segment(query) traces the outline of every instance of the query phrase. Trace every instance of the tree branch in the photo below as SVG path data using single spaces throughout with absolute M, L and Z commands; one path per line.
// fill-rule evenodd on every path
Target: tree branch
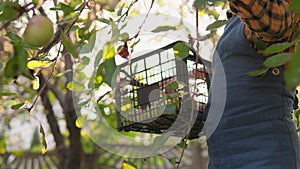
M 70 151 L 70 157 L 68 158 L 67 165 L 67 169 L 79 169 L 82 155 L 82 153 L 81 134 L 80 136 L 81 129 L 76 126 L 76 120 L 77 118 L 75 109 L 73 101 L 73 92 L 67 89 L 67 94 L 66 92 L 65 100 L 66 106 L 64 110 L 64 113 L 66 117 L 67 127 L 69 131 L 70 135 L 69 136 L 70 145 L 69 149 Z M 65 60 L 65 70 L 73 69 L 73 64 L 72 57 L 64 48 L 62 55 L 64 56 Z M 66 84 L 70 83 L 69 82 L 73 81 L 73 71 L 72 71 L 65 73 L 66 80 Z
M 65 97 L 61 91 L 59 90 L 58 89 L 55 85 L 48 83 L 50 84 L 47 84 L 49 88 L 54 94 L 55 96 L 58 100 L 63 109 L 67 109 L 65 108 L 63 107 L 67 105 L 65 101 Z
M 59 167 L 62 168 L 63 168 L 65 164 L 64 160 L 65 161 L 67 155 L 66 148 L 64 141 L 64 139 L 61 133 L 59 125 L 52 107 L 53 107 L 51 103 L 47 94 L 48 88 L 47 83 L 46 86 L 45 90 L 42 91 L 40 96 L 44 107 L 47 111 L 46 116 L 48 123 L 50 127 L 51 132 L 54 138 L 56 145 L 57 154 L 59 161 Z M 48 82 L 46 80 L 41 73 L 38 76 L 40 80 L 41 85 L 43 85 Z

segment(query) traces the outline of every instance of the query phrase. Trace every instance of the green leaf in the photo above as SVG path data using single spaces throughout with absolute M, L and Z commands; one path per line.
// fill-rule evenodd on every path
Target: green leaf
M 269 69 L 270 68 L 264 67 L 263 67 L 259 69 L 258 70 L 247 73 L 247 75 L 255 77 L 258 76 L 262 76 L 266 74 Z
M 175 26 L 166 25 L 162 26 L 159 26 L 152 30 L 151 32 L 155 33 L 167 31 L 172 30 L 177 30 L 177 27 Z
M 292 54 L 290 53 L 281 53 L 276 55 L 275 55 L 266 59 L 263 64 L 264 66 L 268 68 L 272 68 L 280 66 L 285 64 L 289 62 L 290 62 L 291 58 L 292 58 Z
M 182 42 L 179 42 L 175 44 L 173 48 L 174 55 L 180 59 L 183 59 L 187 57 L 188 55 L 189 57 L 190 47 L 188 45 Z
M 67 70 L 59 73 L 54 77 L 60 77 L 69 72 L 73 72 L 73 69 L 69 69 Z
M 166 96 L 167 99 L 172 99 L 177 98 L 181 95 L 177 92 L 171 92 L 173 93 L 168 93 Z M 169 109 L 173 108 L 171 107 L 170 107 L 172 104 L 171 105 L 168 104 L 166 107 L 167 109 L 168 105 L 169 105 Z M 175 106 L 174 107 L 175 109 Z
M 110 23 L 112 30 L 112 34 L 111 41 L 112 43 L 116 42 L 119 38 L 120 32 L 117 26 L 113 20 L 111 19 L 110 18 Z
M 86 124 L 87 120 L 87 115 L 82 115 L 77 118 L 75 123 L 76 127 L 81 128 Z
M 42 154 L 45 154 L 47 151 L 47 144 L 46 137 L 44 129 L 40 123 L 40 130 L 39 130 L 41 135 L 42 135 L 41 139 L 43 147 L 44 146 L 42 150 Z
M 48 61 L 30 60 L 32 61 L 27 62 L 27 68 L 33 70 L 35 70 L 37 68 L 46 68 L 50 66 L 52 62 Z
M 114 58 L 115 54 L 115 49 L 113 45 L 111 45 L 113 44 L 109 42 L 105 44 L 103 51 L 103 58 L 104 60 L 108 60 Z
M 206 30 L 208 31 L 209 30 L 213 30 L 221 27 L 227 24 L 228 22 L 228 20 L 218 20 L 216 21 L 211 24 L 207 26 Z
M 185 85 L 185 83 L 180 81 L 173 81 L 169 83 L 168 83 L 165 88 L 167 90 L 176 90 L 184 87 Z
M 80 0 L 71 0 L 70 3 L 71 1 L 70 5 L 73 9 L 74 8 L 81 3 L 83 2 Z M 85 4 L 84 2 L 83 4 Z M 76 10 L 77 10 L 77 9 L 76 8 Z
M 137 169 L 137 165 L 133 162 L 127 159 L 124 159 L 122 163 L 122 169 Z
M 125 7 L 125 3 L 124 2 L 117 12 L 117 16 L 121 16 L 124 8 Z
M 0 22 L 12 21 L 13 20 L 17 19 L 20 13 L 20 11 L 19 13 L 21 7 L 18 3 L 18 1 L 13 2 L 9 1 L 7 1 L 3 3 L 1 8 L 3 9 L 0 9 L 1 13 L 0 11 Z
M 5 35 L 10 38 L 10 39 L 14 45 L 22 45 L 24 42 L 22 38 L 18 35 L 12 32 L 9 32 Z
M 96 75 L 94 79 L 95 88 L 97 88 L 104 82 L 111 86 L 114 80 L 115 81 L 114 77 L 117 66 L 116 65 L 115 60 L 116 59 L 112 58 L 108 60 L 104 60 L 104 62 L 100 64 L 97 70 L 97 71 Z
M 257 49 L 258 50 L 263 51 L 268 47 L 267 44 L 262 41 L 258 39 L 254 36 L 253 37 L 253 41 Z
M 40 86 L 40 84 L 39 79 L 36 75 L 35 78 L 33 81 L 33 88 L 34 90 L 38 90 Z
M 90 58 L 85 56 L 81 58 L 82 62 L 80 62 L 84 65 L 88 65 L 90 62 Z
M 300 45 L 297 45 L 295 53 L 293 53 L 292 58 L 285 72 L 285 79 L 287 87 L 292 88 L 293 88 L 299 85 L 300 83 L 300 50 Z
M 201 10 L 205 8 L 207 3 L 207 0 L 195 0 L 193 4 L 194 8 L 199 9 L 197 10 Z
M 170 158 L 168 159 L 171 164 L 176 165 L 177 163 L 177 158 L 175 157 Z
M 52 10 L 59 10 L 63 11 L 64 15 L 65 18 L 67 16 L 74 12 L 76 11 L 71 6 L 64 2 L 58 2 L 60 3 L 56 6 L 58 7 L 52 8 L 49 9 Z
M 291 0 L 289 6 L 289 10 L 291 10 L 297 13 L 298 14 L 300 14 L 300 1 L 298 0 Z
M 14 96 L 14 97 L 18 95 L 15 93 L 1 92 L 0 93 L 0 97 L 5 96 Z
M 26 50 L 25 50 L 23 46 L 15 46 L 14 49 L 15 49 L 14 54 L 15 57 L 18 57 L 17 61 L 18 67 L 18 69 L 20 73 L 24 73 L 24 75 L 27 71 L 26 62 L 27 64 L 27 54 L 28 54 Z
M 23 102 L 24 103 L 15 104 L 11 106 L 11 109 L 16 110 L 17 110 L 22 107 L 25 103 Z
M 80 49 L 80 54 L 82 54 L 92 52 L 93 49 L 95 44 L 96 38 L 96 32 L 97 31 L 93 30 L 90 35 L 89 40 L 88 38 L 88 43 L 84 44 Z
M 94 68 L 97 68 L 98 67 L 103 55 L 103 50 L 101 50 L 97 53 L 94 63 Z
M 76 48 L 69 38 L 70 37 L 67 37 L 62 31 L 61 34 L 62 42 L 67 51 L 73 56 L 73 57 L 78 58 L 78 53 Z
M 15 77 L 21 74 L 27 75 L 28 73 L 28 71 L 26 67 L 27 58 L 27 54 L 28 54 L 23 45 L 23 40 L 17 35 L 13 33 L 7 33 L 6 35 L 10 38 L 13 44 L 14 53 L 13 53 L 11 58 L 6 64 L 4 70 L 5 76 L 11 78 L 11 77 Z
M 185 141 L 182 139 L 180 143 L 177 144 L 178 147 L 183 148 L 184 148 L 185 144 Z
M 163 111 L 163 114 L 176 114 L 176 105 L 172 103 L 168 103 L 170 104 L 166 104 Z
M 39 0 L 32 0 L 33 3 L 36 7 L 39 3 Z
M 154 138 L 152 146 L 152 150 L 153 152 L 157 152 L 169 138 L 169 137 L 175 133 L 175 132 L 173 129 L 172 131 L 168 131 L 165 133 L 164 133 L 161 135 Z
M 68 89 L 75 92 L 81 92 L 85 90 L 85 86 L 83 84 L 76 82 L 72 81 L 67 84 L 67 89 Z
M 282 43 L 277 43 L 270 46 L 262 52 L 264 53 L 262 54 L 270 55 L 285 51 L 286 50 L 291 47 L 296 43 L 293 42 L 286 42 Z
M 3 67 L 3 64 L 0 60 L 0 71 Z
M 129 34 L 126 32 L 125 32 L 120 35 L 120 39 L 123 41 L 125 41 L 129 39 Z
M 110 21 L 108 19 L 102 18 L 98 18 L 97 20 L 101 22 L 106 24 L 110 24 Z
M 11 78 L 15 76 L 17 74 L 16 69 L 18 65 L 17 64 L 17 59 L 18 58 L 14 57 L 12 58 L 7 62 L 5 67 L 4 69 L 4 73 L 6 77 Z

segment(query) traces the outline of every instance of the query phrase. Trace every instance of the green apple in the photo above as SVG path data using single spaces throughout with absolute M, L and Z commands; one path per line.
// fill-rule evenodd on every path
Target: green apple
M 110 10 L 114 10 L 116 6 L 119 2 L 121 0 L 99 0 L 101 1 L 97 1 L 99 2 L 102 9 Z
M 50 42 L 53 37 L 54 33 L 53 24 L 51 20 L 45 16 L 36 15 L 31 18 L 28 23 L 24 33 L 23 35 L 25 42 L 32 46 L 36 47 L 40 47 L 45 45 Z

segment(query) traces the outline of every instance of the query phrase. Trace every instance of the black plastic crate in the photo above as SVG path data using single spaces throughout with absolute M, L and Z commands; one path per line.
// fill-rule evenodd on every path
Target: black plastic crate
M 128 62 L 121 64 L 118 68 L 118 80 L 116 88 L 117 117 L 118 127 L 119 131 L 133 131 L 149 133 L 155 133 L 159 134 L 168 131 L 174 131 L 174 135 L 182 137 L 188 136 L 189 139 L 197 138 L 204 124 L 203 117 L 203 110 L 208 98 L 208 91 L 210 83 L 207 69 L 202 59 L 198 59 L 198 63 L 196 63 L 196 54 L 190 49 L 189 56 L 182 60 L 178 59 L 174 54 L 173 47 L 176 43 L 184 43 L 182 42 L 176 42 L 159 49 L 135 58 Z M 179 82 L 179 88 L 177 86 Z

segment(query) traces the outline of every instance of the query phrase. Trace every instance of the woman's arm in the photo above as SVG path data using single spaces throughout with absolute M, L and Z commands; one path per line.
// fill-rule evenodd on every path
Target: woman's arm
M 231 0 L 230 5 L 232 12 L 239 16 L 247 26 L 245 29 L 245 34 L 248 40 L 254 35 L 258 39 L 269 44 L 276 42 L 289 41 L 293 33 L 296 22 L 295 16 L 292 12 L 288 11 L 289 0 Z

